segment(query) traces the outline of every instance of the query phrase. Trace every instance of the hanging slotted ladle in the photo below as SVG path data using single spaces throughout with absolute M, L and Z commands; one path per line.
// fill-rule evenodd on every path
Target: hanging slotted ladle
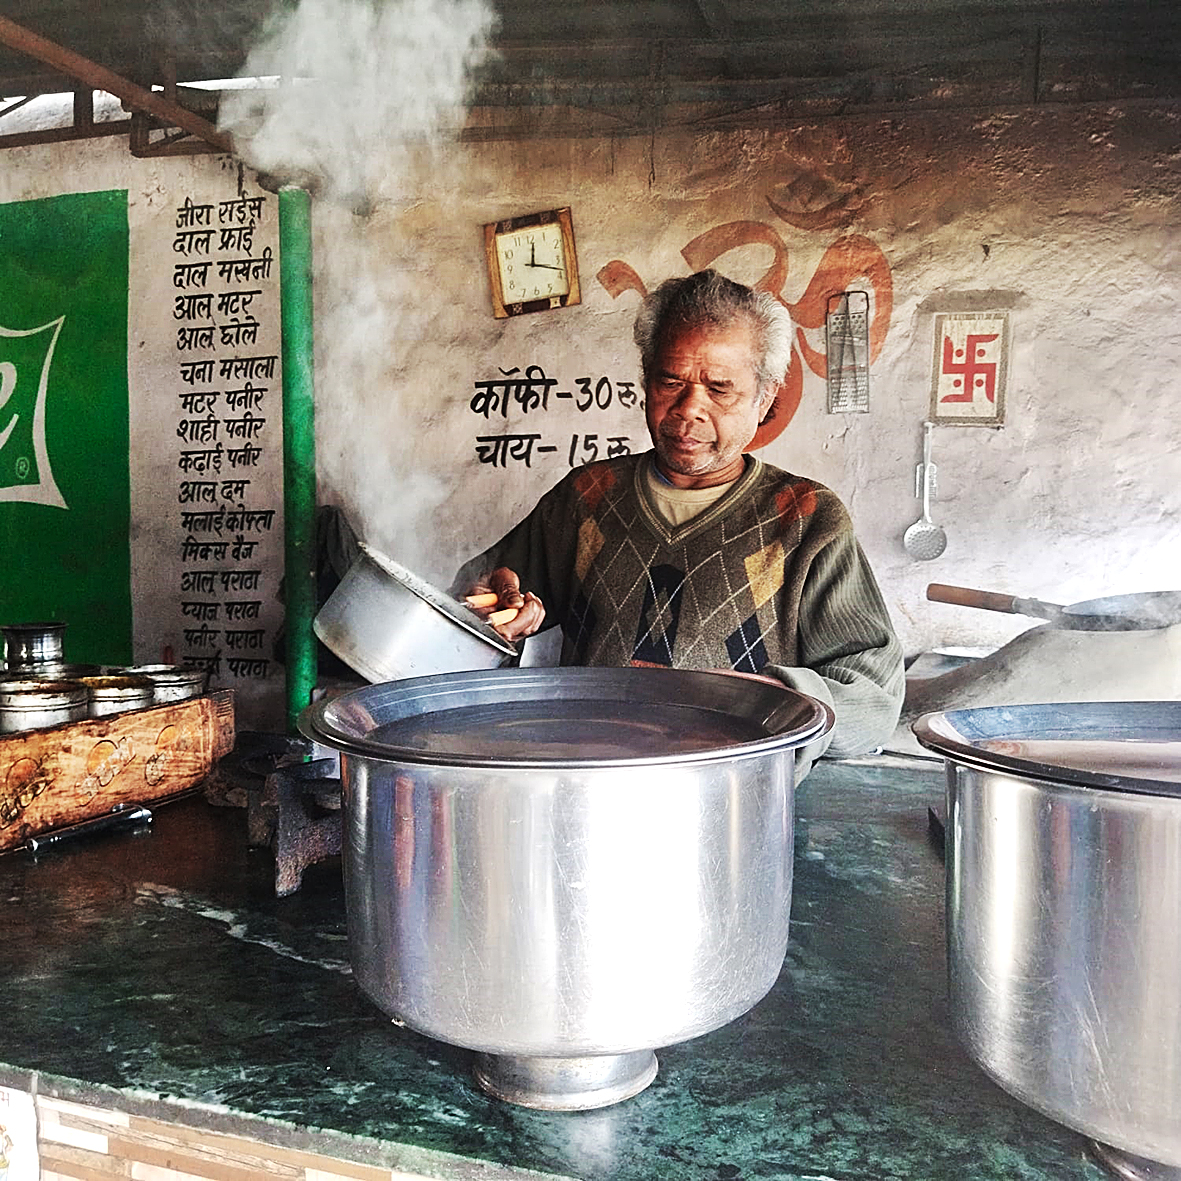
M 935 478 L 935 468 L 931 461 L 931 433 L 934 423 L 924 421 L 923 460 L 916 470 L 916 494 L 922 498 L 922 516 L 907 528 L 903 540 L 906 551 L 912 556 L 920 560 L 932 560 L 940 556 L 946 548 L 947 538 L 944 529 L 932 521 L 929 510 L 931 489 Z

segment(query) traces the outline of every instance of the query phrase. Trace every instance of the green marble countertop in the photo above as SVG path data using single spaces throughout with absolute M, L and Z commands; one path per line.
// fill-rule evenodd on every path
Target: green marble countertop
M 150 831 L 96 838 L 36 859 L 22 851 L 0 859 L 0 1082 L 127 1106 L 151 1103 L 183 1122 L 241 1132 L 258 1120 L 343 1156 L 442 1177 L 555 1175 L 615 1181 L 773 1179 L 788 1181 L 1019 1181 L 1097 1181 L 1106 1175 L 1089 1159 L 1083 1138 L 1035 1114 L 994 1086 L 959 1049 L 950 1030 L 945 984 L 942 860 L 928 833 L 927 806 L 942 803 L 942 765 L 913 768 L 824 761 L 799 789 L 791 945 L 777 984 L 748 1014 L 715 1032 L 660 1051 L 657 1080 L 640 1096 L 602 1111 L 566 1114 L 531 1111 L 494 1100 L 475 1088 L 467 1052 L 422 1038 L 389 1022 L 359 993 L 348 970 L 340 868 L 334 861 L 309 869 L 296 896 L 274 898 L 270 852 L 247 849 L 243 810 L 215 808 L 196 796 L 158 809 Z

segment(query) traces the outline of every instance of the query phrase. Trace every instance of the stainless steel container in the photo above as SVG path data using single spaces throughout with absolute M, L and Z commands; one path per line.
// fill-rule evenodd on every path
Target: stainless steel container
M 152 689 L 152 704 L 164 704 L 192 699 L 203 695 L 207 691 L 208 673 L 203 669 L 161 664 L 152 664 L 127 667 L 119 671 L 124 675 L 143 678 L 150 682 Z
M 610 1104 L 642 1090 L 656 1074 L 655 1047 L 688 1039 L 727 1023 L 754 1005 L 775 982 L 787 947 L 792 875 L 795 750 L 827 733 L 833 718 L 826 706 L 784 687 L 713 673 L 648 669 L 562 668 L 459 673 L 371 686 L 313 706 L 300 719 L 305 735 L 342 753 L 344 869 L 351 962 L 360 986 L 384 1012 L 426 1035 L 477 1051 L 476 1080 L 494 1095 L 529 1106 L 571 1111 Z
M 518 652 L 475 613 L 368 545 L 361 544 L 359 555 L 314 619 L 314 631 L 327 647 L 348 665 L 373 683 L 448 672 L 496 668 L 515 660 Z
M 67 624 L 60 622 L 34 622 L 0 626 L 0 632 L 3 636 L 5 665 L 9 671 L 17 671 L 35 665 L 51 662 L 63 662 L 63 634 Z
M 1098 1154 L 1123 1178 L 1181 1178 L 1181 701 L 998 706 L 926 715 L 913 727 L 920 743 L 945 757 L 947 769 L 947 916 L 950 1007 L 957 1034 L 982 1068 L 1018 1099 L 1096 1140 Z
M 102 675 L 103 671 L 101 666 L 94 664 L 88 664 L 57 662 L 43 662 L 15 671 L 10 671 L 8 675 L 22 678 L 49 681 L 77 680 L 84 677 Z
M 89 694 L 88 714 L 92 717 L 102 717 L 150 707 L 153 703 L 153 687 L 151 681 L 143 677 L 110 675 L 79 677 Z
M 77 682 L 59 681 L 55 682 L 27 679 L 0 679 L 0 734 L 47 728 L 87 718 L 88 692 L 85 686 Z

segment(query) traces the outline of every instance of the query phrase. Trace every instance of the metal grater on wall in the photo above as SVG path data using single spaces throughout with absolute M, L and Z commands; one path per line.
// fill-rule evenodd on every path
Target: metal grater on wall
M 869 412 L 869 387 L 868 374 L 869 352 L 868 326 L 869 298 L 866 291 L 847 291 L 828 296 L 826 312 L 827 407 L 828 413 Z

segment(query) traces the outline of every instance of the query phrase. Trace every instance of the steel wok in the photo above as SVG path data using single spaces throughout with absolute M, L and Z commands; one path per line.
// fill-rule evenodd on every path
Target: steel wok
M 1060 605 L 1033 598 L 1023 598 L 1004 593 L 933 583 L 926 588 L 928 600 L 1044 619 L 1058 627 L 1073 630 L 1107 631 L 1122 630 L 1145 630 L 1169 626 L 1181 622 L 1181 591 L 1152 591 L 1091 599 L 1068 605 Z

